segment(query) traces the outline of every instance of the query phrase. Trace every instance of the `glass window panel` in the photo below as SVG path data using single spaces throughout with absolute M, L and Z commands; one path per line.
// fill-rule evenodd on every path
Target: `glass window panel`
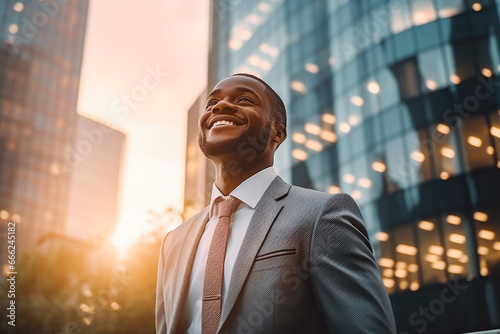
M 400 8 L 397 13 L 393 13 L 391 16 L 391 31 L 395 34 L 399 33 L 410 28 L 412 24 L 408 3 L 406 0 L 402 0 L 400 3 Z
M 491 122 L 491 126 L 489 130 L 493 143 L 493 151 L 489 149 L 492 154 L 495 158 L 496 163 L 498 168 L 500 168 L 500 157 L 499 153 L 500 147 L 500 112 L 496 112 L 498 113 L 491 113 L 490 116 Z
M 430 127 L 430 137 L 428 142 L 428 147 L 432 152 L 435 165 L 435 169 L 438 177 L 445 180 L 454 175 L 462 173 L 459 160 L 460 153 L 459 155 L 460 149 L 457 145 L 458 141 L 457 138 L 457 133 L 452 129 L 445 131 L 450 133 L 443 133 L 438 130 L 444 125 L 442 124 Z
M 398 106 L 393 106 L 395 107 L 390 108 L 382 113 L 383 134 L 384 138 L 390 138 L 399 133 L 400 133 L 402 124 L 400 118 L 400 114 Z
M 350 194 L 355 190 L 354 187 L 355 183 L 355 177 L 353 174 L 354 172 L 352 163 L 344 163 L 339 169 L 339 182 L 342 193 L 343 192 Z
M 353 185 L 353 192 L 349 194 L 351 194 L 356 200 L 360 205 L 365 204 L 372 200 L 373 197 L 371 193 L 372 181 L 369 177 L 368 173 L 367 164 L 368 166 L 367 156 L 362 154 L 356 158 L 353 162 L 353 174 L 355 178 Z
M 403 291 L 408 290 L 411 288 L 415 289 L 415 284 L 420 285 L 418 275 L 418 267 L 417 257 L 419 252 L 414 239 L 414 227 L 410 224 L 399 227 L 393 231 L 394 239 L 393 244 L 396 248 L 395 249 L 394 278 L 398 291 Z
M 440 18 L 446 18 L 454 16 L 460 13 L 464 10 L 463 1 L 464 0 L 436 0 L 437 7 L 438 13 Z
M 443 55 L 447 73 L 449 76 L 449 80 L 457 84 L 460 83 L 461 79 L 456 72 L 455 60 L 453 55 L 453 51 L 450 45 L 444 45 L 442 48 Z
M 455 66 L 455 73 L 460 77 L 462 81 L 468 78 L 476 76 L 476 69 L 474 59 L 474 54 L 478 53 L 475 47 L 475 43 L 467 42 L 460 44 L 455 44 L 453 47 L 453 55 Z
M 397 64 L 393 68 L 394 74 L 397 80 L 399 86 L 399 90 L 403 98 L 411 97 L 420 94 L 419 75 L 415 58 L 412 58 Z
M 376 76 L 374 76 L 364 83 L 364 86 L 368 93 L 365 96 L 365 100 L 364 109 L 368 115 L 377 114 L 380 110 L 380 105 L 378 96 L 381 90 L 379 81 Z
M 366 146 L 369 140 L 366 136 L 366 128 L 364 123 L 363 125 L 355 127 L 352 131 L 351 138 L 352 136 L 352 155 L 355 156 L 360 153 L 364 153 L 366 149 Z
M 429 153 L 425 144 L 427 139 L 425 131 L 420 131 L 410 130 L 405 136 L 405 141 L 408 152 L 404 159 L 401 159 L 400 166 L 400 173 L 407 178 L 408 182 L 412 184 L 418 184 L 430 180 L 432 175 Z
M 463 152 L 466 168 L 470 171 L 478 168 L 492 166 L 494 162 L 492 155 L 494 149 L 491 145 L 489 134 L 488 135 L 489 130 L 487 126 L 485 117 L 481 115 L 476 117 L 472 117 L 468 119 L 463 120 L 460 125 L 461 142 L 464 149 Z
M 392 246 L 395 233 L 392 231 L 381 231 L 377 233 L 371 242 L 373 243 L 378 254 L 377 259 L 380 274 L 382 278 L 387 291 L 390 295 L 396 291 L 394 272 L 395 266 L 395 252 L 393 246 Z
M 347 113 L 347 121 L 350 127 L 353 128 L 358 126 L 362 123 L 363 119 L 363 109 L 365 102 L 365 97 L 362 93 L 359 87 L 354 87 L 356 88 L 350 90 L 347 94 L 349 99 L 347 104 L 348 108 Z
M 394 104 L 399 102 L 399 94 L 398 83 L 393 73 L 392 73 L 386 68 L 381 70 L 379 75 L 380 95 L 381 108 L 384 109 Z
M 463 220 L 467 219 L 459 213 L 451 213 L 442 217 L 446 252 L 448 265 L 448 271 L 451 278 L 459 276 L 468 276 L 471 272 L 470 259 L 470 255 L 468 252 L 466 240 L 467 233 L 464 229 L 464 225 L 468 223 Z
M 386 144 L 385 152 L 387 164 L 387 169 L 386 186 L 389 193 L 394 192 L 398 190 L 407 188 L 410 184 L 408 176 L 406 170 L 408 163 L 408 158 L 406 158 L 403 142 L 401 138 L 397 138 L 390 141 Z
M 440 34 L 438 33 L 439 29 L 437 22 L 433 22 L 416 28 L 416 35 L 419 49 L 422 49 L 439 45 L 440 39 Z
M 500 271 L 500 210 L 491 208 L 486 208 L 484 209 L 480 208 L 474 213 L 476 232 L 477 234 L 480 271 L 482 277 L 492 273 L 498 274 Z
M 422 25 L 430 22 L 436 20 L 437 14 L 436 16 L 436 11 L 432 0 L 411 0 L 412 14 L 412 21 L 415 26 Z
M 436 49 L 421 53 L 418 57 L 419 68 L 421 73 L 422 79 L 423 89 L 428 91 L 432 91 L 440 88 L 447 85 L 447 82 L 443 60 L 440 49 L 436 47 Z
M 420 245 L 419 249 L 420 251 L 420 262 L 422 266 L 422 276 L 424 284 L 437 283 L 444 283 L 447 278 L 446 250 L 443 244 L 441 243 L 439 233 L 440 226 L 436 224 L 436 220 L 431 218 L 427 218 L 417 222 L 418 230 L 418 237 Z M 426 222 L 432 224 L 433 228 L 421 229 L 426 226 L 423 222 Z
M 500 73 L 500 60 L 499 47 L 499 43 L 498 39 L 496 35 L 490 35 L 489 42 L 490 53 L 492 65 L 492 69 L 496 74 Z
M 408 30 L 397 35 L 393 37 L 394 44 L 395 48 L 396 58 L 400 60 L 401 59 L 405 59 L 416 53 L 417 49 L 416 41 L 414 33 L 414 30 Z
M 368 176 L 372 183 L 371 190 L 372 198 L 375 199 L 382 195 L 384 188 L 384 180 L 386 176 L 385 170 L 386 166 L 385 164 L 386 162 L 383 149 L 380 145 L 375 145 L 368 153 Z

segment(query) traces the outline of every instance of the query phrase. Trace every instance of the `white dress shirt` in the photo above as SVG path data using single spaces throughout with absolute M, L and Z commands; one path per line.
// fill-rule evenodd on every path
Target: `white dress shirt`
M 257 204 L 268 187 L 276 176 L 275 169 L 271 166 L 260 171 L 244 181 L 229 194 L 234 196 L 242 201 L 232 216 L 232 222 L 230 227 L 224 265 L 224 272 L 222 292 L 222 304 L 226 298 L 232 272 L 239 251 L 251 219 L 254 213 Z M 202 294 L 204 281 L 205 269 L 212 237 L 218 220 L 218 211 L 217 206 L 213 204 L 217 198 L 223 195 L 214 183 L 212 190 L 209 213 L 209 220 L 201 237 L 194 260 L 190 280 L 187 298 L 183 311 L 184 319 L 188 325 L 187 334 L 201 333 Z

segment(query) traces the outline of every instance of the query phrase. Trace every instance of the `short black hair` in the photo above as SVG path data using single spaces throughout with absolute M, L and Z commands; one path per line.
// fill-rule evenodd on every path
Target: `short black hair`
M 270 104 L 271 108 L 271 112 L 272 118 L 276 120 L 286 128 L 287 119 L 285 106 L 282 100 L 278 94 L 264 81 L 260 78 L 254 75 L 246 73 L 237 73 L 230 76 L 243 76 L 251 78 L 259 82 L 264 85 L 265 89 L 265 94 Z

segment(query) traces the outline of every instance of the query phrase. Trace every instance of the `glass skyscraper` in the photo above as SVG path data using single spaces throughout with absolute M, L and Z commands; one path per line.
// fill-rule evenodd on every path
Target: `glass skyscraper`
M 0 3 L 0 219 L 6 231 L 6 220 L 17 222 L 17 234 L 16 238 L 18 254 L 35 243 L 47 232 L 64 234 L 72 169 L 75 163 L 73 148 L 77 126 L 77 117 L 76 109 L 88 4 L 87 0 L 64 1 L 60 0 L 7 0 Z M 7 249 L 6 244 L 1 244 L 3 254 Z
M 456 333 L 500 327 L 500 33 L 500 1 L 438 0 L 313 0 L 309 1 L 289 0 L 263 1 L 213 0 L 212 5 L 208 87 L 213 87 L 220 79 L 237 72 L 254 73 L 268 82 L 284 100 L 289 116 L 288 139 L 277 152 L 276 167 L 279 174 L 294 184 L 324 191 L 349 193 L 361 208 L 384 283 L 390 295 L 399 331 L 403 333 Z

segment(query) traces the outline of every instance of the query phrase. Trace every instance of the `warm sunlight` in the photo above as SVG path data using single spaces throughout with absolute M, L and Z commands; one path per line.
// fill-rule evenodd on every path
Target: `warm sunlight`
M 111 242 L 113 246 L 119 249 L 125 249 L 129 247 L 136 242 L 140 234 L 136 231 L 132 229 L 128 228 L 123 228 L 126 226 L 123 224 L 119 224 L 112 237 Z

